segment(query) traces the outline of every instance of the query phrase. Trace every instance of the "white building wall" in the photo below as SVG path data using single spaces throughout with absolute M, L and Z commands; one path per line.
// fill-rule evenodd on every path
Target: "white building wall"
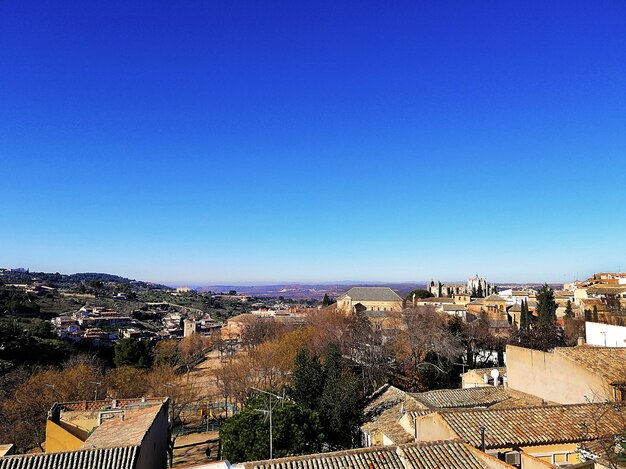
M 586 336 L 586 344 L 591 345 L 613 347 L 626 347 L 626 327 L 592 322 L 585 322 Z

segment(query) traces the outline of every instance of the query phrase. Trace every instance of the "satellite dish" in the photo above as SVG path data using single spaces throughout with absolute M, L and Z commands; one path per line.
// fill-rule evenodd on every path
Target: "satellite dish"
M 497 369 L 493 369 L 491 372 L 491 377 L 492 377 L 494 382 L 494 386 L 498 384 L 498 379 L 500 375 L 499 371 Z

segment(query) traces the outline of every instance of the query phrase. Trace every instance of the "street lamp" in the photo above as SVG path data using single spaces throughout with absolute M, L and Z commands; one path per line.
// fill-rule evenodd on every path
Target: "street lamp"
M 101 384 L 101 382 L 91 381 L 90 384 L 94 384 L 95 386 L 94 397 L 94 401 L 97 401 L 97 398 L 98 386 L 102 385 Z

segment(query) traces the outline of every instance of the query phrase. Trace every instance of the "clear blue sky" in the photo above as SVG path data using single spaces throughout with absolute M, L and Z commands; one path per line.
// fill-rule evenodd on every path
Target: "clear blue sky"
M 596 271 L 626 269 L 626 5 L 625 1 L 547 1 L 507 2 L 409 1 L 405 2 L 144 1 L 3 0 L 0 9 L 0 266 L 23 266 L 50 272 L 105 271 L 147 280 L 181 283 L 293 281 L 462 279 L 477 272 L 495 281 L 564 281 Z

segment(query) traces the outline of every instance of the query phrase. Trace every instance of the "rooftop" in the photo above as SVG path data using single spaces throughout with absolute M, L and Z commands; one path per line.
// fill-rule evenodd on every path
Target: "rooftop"
M 339 300 L 346 296 L 350 297 L 354 301 L 402 301 L 401 297 L 389 287 L 354 287 L 349 290 L 338 297 Z
M 124 446 L 126 447 L 111 448 L 65 452 L 49 453 L 43 453 L 23 455 L 0 457 L 0 469 L 88 469 L 134 469 L 138 453 L 138 446 Z
M 595 285 L 587 288 L 587 292 L 593 294 L 620 294 L 626 292 L 626 285 Z
M 581 346 L 575 347 L 559 347 L 554 349 L 554 353 L 557 353 L 571 360 L 576 362 L 607 380 L 610 383 L 626 381 L 626 348 L 622 347 L 615 348 L 607 347 Z
M 81 449 L 106 448 L 111 448 L 130 445 L 140 445 L 145 435 L 152 425 L 163 405 L 155 405 L 149 404 L 143 407 L 132 408 L 126 408 L 123 415 L 115 415 L 111 418 L 104 420 L 100 426 L 85 440 Z
M 504 298 L 496 294 L 492 294 L 483 299 L 486 301 L 502 301 L 502 302 L 506 301 Z
M 454 408 L 477 407 L 487 407 L 499 402 L 503 401 L 509 398 L 507 391 L 503 386 L 485 386 L 481 387 L 458 389 L 449 389 L 437 390 L 414 394 L 411 394 L 414 398 L 423 403 L 430 408 Z
M 243 463 L 237 466 L 247 469 L 377 469 L 434 469 L 438 468 L 461 469 L 481 469 L 485 467 L 484 458 L 490 457 L 456 440 L 421 442 L 395 446 L 374 447 L 327 453 Z M 512 467 L 502 463 L 501 467 L 505 468 Z
M 481 445 L 480 426 L 486 426 L 485 441 L 487 448 L 501 448 L 516 445 L 536 445 L 580 442 L 616 434 L 623 430 L 623 415 L 610 404 L 573 404 L 569 405 L 534 406 L 503 409 L 468 409 L 436 412 L 462 441 L 476 447 Z M 419 411 L 415 418 L 426 418 Z

